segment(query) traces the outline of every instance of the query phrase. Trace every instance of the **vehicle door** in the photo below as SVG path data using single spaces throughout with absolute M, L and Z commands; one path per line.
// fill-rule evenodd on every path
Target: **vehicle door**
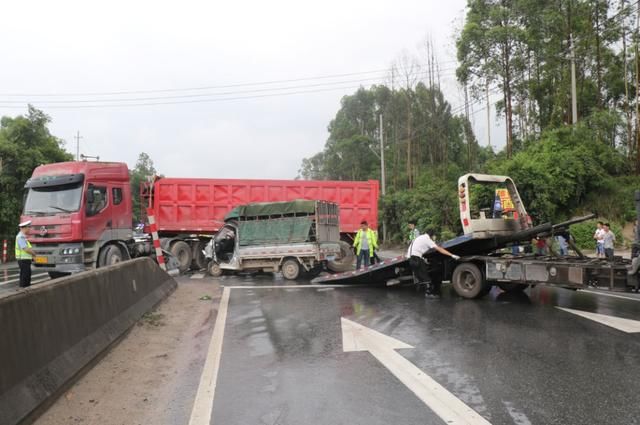
M 83 240 L 90 241 L 96 241 L 102 239 L 111 239 L 112 233 L 112 220 L 110 204 L 110 192 L 106 183 L 89 183 L 86 189 L 84 211 L 85 217 L 84 236 Z
M 216 259 L 223 269 L 235 269 L 239 266 L 238 257 L 238 246 L 237 229 L 233 226 L 229 225 L 225 225 L 216 235 L 214 239 L 215 245 L 215 251 Z
M 130 239 L 132 232 L 132 228 L 131 215 L 127 212 L 130 210 L 124 197 L 125 191 L 122 184 L 115 184 L 111 186 L 111 206 L 110 210 L 111 220 L 112 221 L 111 226 L 113 233 L 115 239 L 123 240 Z

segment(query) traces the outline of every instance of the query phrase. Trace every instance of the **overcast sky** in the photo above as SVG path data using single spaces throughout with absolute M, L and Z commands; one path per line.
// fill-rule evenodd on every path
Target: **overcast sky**
M 464 16 L 465 0 L 323 1 L 314 3 L 303 1 L 108 1 L 4 1 L 0 34 L 2 42 L 2 66 L 0 72 L 0 114 L 14 116 L 25 112 L 28 101 L 52 116 L 51 133 L 67 141 L 66 149 L 75 154 L 75 133 L 80 131 L 80 153 L 100 156 L 100 160 L 123 161 L 133 166 L 140 151 L 149 153 L 159 171 L 168 176 L 234 178 L 295 178 L 302 159 L 322 150 L 328 135 L 326 127 L 339 108 L 341 97 L 354 92 L 357 86 L 385 82 L 385 70 L 405 51 L 419 56 L 419 44 L 428 36 L 432 36 L 443 71 L 445 93 L 455 108 L 463 102 L 454 80 L 455 58 L 454 38 Z M 481 110 L 473 116 L 478 139 L 486 145 L 485 112 Z M 493 128 L 492 143 L 503 144 L 504 136 Z

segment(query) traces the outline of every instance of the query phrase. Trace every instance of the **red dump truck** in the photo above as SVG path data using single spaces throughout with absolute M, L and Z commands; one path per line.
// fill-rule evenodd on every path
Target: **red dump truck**
M 180 261 L 182 270 L 192 263 L 193 268 L 201 269 L 207 267 L 203 251 L 211 236 L 217 232 L 224 223 L 224 216 L 236 206 L 250 203 L 290 201 L 299 199 L 328 201 L 338 204 L 340 211 L 340 227 L 341 239 L 349 243 L 355 235 L 363 218 L 367 220 L 375 230 L 378 224 L 378 208 L 379 184 L 377 180 L 361 181 L 260 180 L 232 179 L 210 179 L 160 178 L 142 188 L 141 195 L 147 205 L 153 212 L 157 225 L 162 247 L 170 252 Z M 343 257 L 349 257 L 351 252 L 349 244 L 343 244 Z
M 26 193 L 22 220 L 32 220 L 30 239 L 35 250 L 34 266 L 55 277 L 142 256 L 153 255 L 154 249 L 147 234 L 135 234 L 132 221 L 132 202 L 128 169 L 126 164 L 109 162 L 64 162 L 38 166 L 25 185 Z M 377 209 L 379 190 L 378 181 L 355 182 L 329 181 L 160 178 L 146 185 L 141 191 L 145 205 L 153 211 L 163 249 L 172 253 L 180 263 L 180 270 L 185 272 L 189 267 L 200 268 L 207 266 L 202 251 L 207 242 L 223 224 L 224 215 L 237 205 L 255 202 L 287 201 L 297 199 L 316 199 L 338 203 L 340 208 L 341 238 L 347 242 L 357 230 L 359 223 L 364 217 L 377 229 Z M 345 243 L 344 250 L 350 251 Z

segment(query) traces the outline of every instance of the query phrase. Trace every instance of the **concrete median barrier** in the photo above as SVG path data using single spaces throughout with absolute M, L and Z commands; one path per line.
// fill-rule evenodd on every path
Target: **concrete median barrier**
M 173 291 L 176 286 L 175 280 L 162 270 L 149 258 L 142 258 L 59 279 L 5 295 L 0 298 L 0 424 L 16 424 L 23 421 L 30 422 L 39 411 L 38 407 L 50 400 L 101 353 L 129 329 L 143 314 L 151 309 Z

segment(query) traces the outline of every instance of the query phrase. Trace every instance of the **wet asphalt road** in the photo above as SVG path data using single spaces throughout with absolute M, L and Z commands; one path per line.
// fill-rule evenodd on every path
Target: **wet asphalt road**
M 16 262 L 11 264 L 3 265 L 0 269 L 0 294 L 7 292 L 16 290 L 18 288 L 19 276 L 19 269 Z M 50 279 L 47 273 L 39 270 L 32 270 L 32 284 L 36 284 L 42 282 L 50 280 Z
M 640 298 L 630 294 L 617 294 L 625 298 L 541 287 L 516 296 L 495 290 L 483 300 L 463 300 L 451 293 L 446 286 L 442 299 L 426 299 L 412 288 L 262 288 L 258 286 L 290 283 L 264 276 L 250 278 L 230 277 L 219 282 L 225 285 L 244 285 L 231 290 L 211 424 L 441 424 L 446 423 L 368 352 L 343 352 L 340 318 L 344 317 L 416 347 L 396 351 L 493 424 L 640 424 L 640 406 L 635 399 L 640 390 L 640 333 L 627 333 L 561 310 L 557 306 L 640 321 Z

